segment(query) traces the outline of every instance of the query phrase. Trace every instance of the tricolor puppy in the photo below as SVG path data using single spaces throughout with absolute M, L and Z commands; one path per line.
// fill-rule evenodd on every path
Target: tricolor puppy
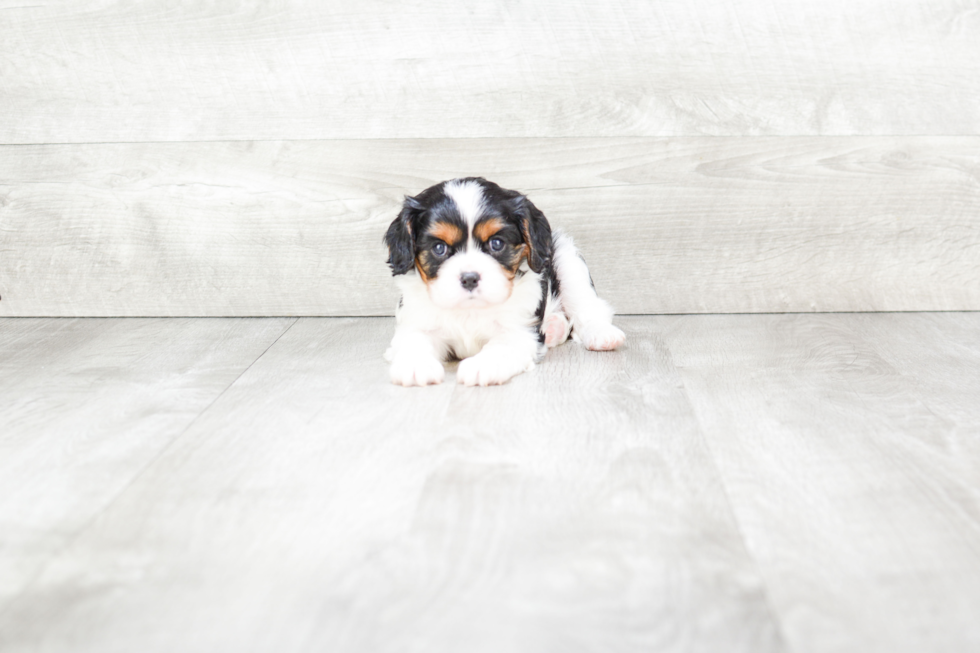
M 568 236 L 552 231 L 544 215 L 525 196 L 479 177 L 446 181 L 405 199 L 401 212 L 388 229 L 384 239 L 389 251 L 388 261 L 402 294 L 396 311 L 397 328 L 385 358 L 391 362 L 391 382 L 406 386 L 436 384 L 444 379 L 443 361 L 458 359 L 457 381 L 465 386 L 500 384 L 529 369 L 542 358 L 548 348 L 563 344 L 569 336 L 591 350 L 612 350 L 624 342 L 624 333 L 612 324 L 613 309 L 596 294 L 587 266 Z

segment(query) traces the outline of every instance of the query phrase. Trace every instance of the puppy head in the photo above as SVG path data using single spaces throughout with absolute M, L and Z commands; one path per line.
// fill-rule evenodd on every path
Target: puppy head
M 427 286 L 430 298 L 441 308 L 478 308 L 502 303 L 510 297 L 515 279 L 524 261 L 533 272 L 541 272 L 552 263 L 552 231 L 544 215 L 523 195 L 480 178 L 466 178 L 441 183 L 431 187 L 414 197 L 406 197 L 400 214 L 390 225 L 385 237 L 389 252 L 388 262 L 394 275 L 404 274 L 414 268 Z

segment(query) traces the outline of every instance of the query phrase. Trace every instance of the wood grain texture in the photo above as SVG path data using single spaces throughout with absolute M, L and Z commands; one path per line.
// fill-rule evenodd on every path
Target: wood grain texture
M 788 643 L 794 651 L 965 651 L 980 648 L 980 450 L 977 445 L 980 350 L 980 314 L 908 315 L 903 314 L 817 316 L 703 316 L 664 321 L 664 337 L 717 462 L 747 546 L 759 564 Z
M 970 313 L 936 315 L 928 314 L 904 316 L 902 330 L 888 329 L 888 323 L 871 316 L 851 317 L 859 325 L 877 354 L 904 377 L 918 399 L 934 413 L 947 419 L 951 428 L 947 445 L 951 454 L 959 458 L 964 465 L 972 466 L 974 478 L 980 479 L 980 373 L 980 326 L 977 315 Z
M 390 315 L 397 300 L 380 239 L 403 198 L 445 178 L 477 174 L 527 192 L 554 224 L 573 235 L 590 263 L 598 289 L 622 313 L 665 313 L 980 309 L 980 137 L 748 138 L 699 137 L 686 139 L 499 139 L 0 146 L 0 315 L 204 315 Z
M 136 477 L 288 327 L 292 320 L 116 320 L 0 319 L 0 578 L 0 611 L 29 585 L 53 555 L 58 554 L 118 496 Z
M 463 388 L 451 383 L 424 389 L 391 386 L 381 354 L 394 328 L 391 319 L 301 319 L 163 453 L 0 617 L 0 647 L 6 652 L 131 650 L 152 651 L 605 651 L 786 651 L 751 560 L 747 557 L 722 486 L 655 321 L 625 321 L 631 344 L 619 353 L 597 354 L 570 343 L 506 386 L 485 389 Z
M 463 8 L 452 2 L 369 0 L 356 3 L 325 2 L 165 3 L 56 2 L 6 3 L 0 14 L 0 143 L 359 138 L 651 136 L 712 135 L 980 134 L 980 20 L 973 3 L 956 0 L 832 0 L 816 3 L 777 3 L 749 0 L 655 3 L 628 1 L 485 2 Z

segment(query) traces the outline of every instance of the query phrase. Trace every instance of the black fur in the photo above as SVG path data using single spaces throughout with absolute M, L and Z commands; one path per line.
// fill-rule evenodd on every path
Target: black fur
M 414 266 L 415 256 L 415 235 L 418 231 L 418 220 L 424 208 L 415 198 L 406 196 L 399 216 L 391 223 L 384 237 L 384 241 L 390 253 L 387 262 L 391 268 L 393 276 L 407 273 Z
M 483 193 L 488 205 L 503 207 L 506 219 L 519 227 L 524 241 L 528 248 L 528 265 L 532 271 L 540 273 L 549 268 L 553 252 L 553 239 L 550 225 L 542 212 L 525 196 L 517 191 L 502 188 L 497 184 L 478 177 L 465 180 L 478 182 L 483 188 Z
M 501 217 L 514 227 L 513 236 L 506 230 L 499 235 L 512 247 L 498 254 L 486 252 L 508 267 L 517 263 L 516 259 L 508 260 L 509 256 L 522 241 L 527 247 L 527 263 L 532 271 L 545 274 L 553 284 L 552 289 L 557 292 L 557 280 L 552 270 L 553 238 L 550 226 L 544 215 L 532 202 L 519 192 L 503 188 L 479 176 L 457 180 L 461 182 L 475 182 L 481 185 L 488 212 L 485 218 Z M 444 191 L 446 181 L 426 189 L 414 197 L 406 196 L 400 215 L 390 224 L 384 239 L 389 251 L 388 263 L 394 275 L 406 274 L 414 266 L 416 255 L 423 255 L 427 274 L 433 277 L 440 262 L 425 254 L 434 243 L 425 234 L 426 228 L 433 222 L 445 222 L 455 224 L 465 231 L 465 224 L 453 202 Z M 459 246 L 466 247 L 466 241 Z
M 546 336 L 542 329 L 547 303 L 549 292 L 549 281 L 547 276 L 541 276 L 541 296 L 538 307 L 535 312 L 535 321 L 532 327 L 536 333 L 539 345 L 545 345 Z
M 489 247 L 489 241 L 476 244 L 506 268 L 513 270 L 517 278 L 523 273 L 517 268 L 524 254 L 531 270 L 541 275 L 541 295 L 531 328 L 543 348 L 545 340 L 543 325 L 549 294 L 555 301 L 559 296 L 559 280 L 553 265 L 554 237 L 546 216 L 526 197 L 518 191 L 506 189 L 480 176 L 455 180 L 460 183 L 475 182 L 481 186 L 485 210 L 474 227 L 487 220 L 501 219 L 507 224 L 493 234 L 505 242 L 505 247 L 495 253 Z M 405 274 L 417 264 L 424 277 L 434 278 L 443 261 L 448 260 L 454 252 L 471 246 L 468 228 L 455 203 L 445 191 L 446 181 L 426 189 L 414 197 L 406 196 L 401 212 L 389 227 L 384 239 L 389 251 L 388 263 L 394 275 Z M 467 237 L 455 242 L 449 242 L 430 233 L 439 222 L 458 227 Z M 435 256 L 433 248 L 441 243 L 449 247 L 443 256 Z
M 528 265 L 532 271 L 539 273 L 545 272 L 550 269 L 553 253 L 553 235 L 549 224 L 543 213 L 524 196 L 520 196 L 512 202 L 512 209 L 518 218 L 525 241 L 528 246 Z

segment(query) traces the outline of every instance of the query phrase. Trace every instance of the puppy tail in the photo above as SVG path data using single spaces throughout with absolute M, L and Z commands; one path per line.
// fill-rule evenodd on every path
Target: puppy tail
M 573 339 L 591 350 L 613 350 L 625 341 L 625 336 L 621 330 L 612 325 L 613 308 L 597 295 L 594 284 L 584 259 L 575 246 L 571 238 L 559 231 L 555 231 L 553 263 L 558 283 L 561 305 L 570 321 Z

